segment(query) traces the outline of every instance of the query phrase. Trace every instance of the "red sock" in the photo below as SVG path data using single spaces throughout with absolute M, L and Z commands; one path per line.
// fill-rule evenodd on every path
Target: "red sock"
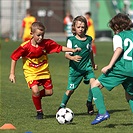
M 37 111 L 42 111 L 41 100 L 40 96 L 36 96 L 36 97 L 32 95 L 32 99 L 35 107 Z
M 96 46 L 94 45 L 92 45 L 92 50 L 94 55 L 96 55 Z
M 45 89 L 42 89 L 40 92 L 40 98 L 44 97 L 45 95 Z

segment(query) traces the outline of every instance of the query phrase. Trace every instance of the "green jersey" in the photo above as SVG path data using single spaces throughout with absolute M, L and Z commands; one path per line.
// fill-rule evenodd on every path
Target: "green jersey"
M 91 46 L 92 38 L 89 36 L 85 36 L 87 37 L 86 40 L 79 40 L 74 36 L 69 38 L 67 46 L 75 49 L 77 47 L 81 48 L 81 51 L 73 53 L 72 54 L 73 56 L 78 55 L 82 57 L 83 58 L 79 61 L 81 62 L 76 62 L 72 60 L 70 60 L 69 65 L 70 69 L 71 67 L 72 69 L 78 71 L 76 72 L 81 72 L 85 70 L 85 71 L 92 67 L 90 57 L 90 53 L 92 49 Z
M 127 31 L 123 31 L 119 33 L 116 35 L 114 35 L 113 40 L 114 50 L 119 47 L 120 47 L 124 50 L 123 51 L 112 68 L 114 73 L 123 75 L 133 77 L 133 68 L 132 64 L 133 56 L 132 58 L 133 48 L 133 31 L 131 30 Z

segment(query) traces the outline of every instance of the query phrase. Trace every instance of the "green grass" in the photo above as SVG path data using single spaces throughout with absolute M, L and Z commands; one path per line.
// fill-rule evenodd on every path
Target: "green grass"
M 68 125 L 59 125 L 56 120 L 55 117 L 56 112 L 60 104 L 63 95 L 66 90 L 68 74 L 68 60 L 66 60 L 63 53 L 57 54 L 53 54 L 49 55 L 49 59 L 50 69 L 54 86 L 54 94 L 50 97 L 46 97 L 42 99 L 43 108 L 45 115 L 45 119 L 41 120 L 36 120 L 35 117 L 36 113 L 31 98 L 31 90 L 27 86 L 23 73 L 22 68 L 22 64 L 21 59 L 18 61 L 16 69 L 16 77 L 17 81 L 16 84 L 12 84 L 8 79 L 10 68 L 10 56 L 14 49 L 19 46 L 19 42 L 11 42 L 13 41 L 6 42 L 2 41 L 1 56 L 1 81 L 0 101 L 1 105 L 0 110 L 1 111 L 0 116 L 0 126 L 6 123 L 11 123 L 18 129 L 14 130 L 0 130 L 0 133 L 25 133 L 26 131 L 30 131 L 33 133 L 104 133 L 102 132 L 109 133 L 126 133 L 124 132 L 132 133 L 133 129 L 133 122 L 131 118 L 131 111 L 124 97 L 124 91 L 121 86 L 116 87 L 115 89 L 109 92 L 105 89 L 102 90 L 104 96 L 107 109 L 111 115 L 110 119 L 99 124 L 94 126 L 90 125 L 91 121 L 95 118 L 95 115 L 89 117 L 86 112 L 86 108 L 85 104 L 87 99 L 87 95 L 89 86 L 85 85 L 82 82 L 71 98 L 68 103 L 67 107 L 73 110 L 75 115 L 74 119 L 72 123 Z M 97 78 L 101 72 L 101 68 L 106 65 L 107 65 L 112 55 L 112 42 L 97 42 L 97 55 L 95 59 L 96 64 L 98 64 L 99 68 L 95 73 Z M 63 45 L 65 43 L 60 43 Z M 97 112 L 95 108 L 96 114 Z

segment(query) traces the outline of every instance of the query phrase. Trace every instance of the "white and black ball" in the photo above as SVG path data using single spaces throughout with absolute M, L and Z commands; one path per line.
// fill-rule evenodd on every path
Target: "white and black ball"
M 56 114 L 56 120 L 57 120 L 59 124 L 68 124 L 72 122 L 74 117 L 74 114 L 72 110 L 68 108 L 62 108 L 59 110 L 58 111 Z

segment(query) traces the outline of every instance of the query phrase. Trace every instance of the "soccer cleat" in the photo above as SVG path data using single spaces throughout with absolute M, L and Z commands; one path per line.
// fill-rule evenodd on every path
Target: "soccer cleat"
M 44 116 L 43 112 L 38 111 L 37 114 L 36 119 L 43 119 L 43 114 Z
M 95 119 L 95 120 L 91 122 L 91 125 L 94 125 L 99 123 L 103 121 L 108 119 L 109 117 L 110 119 L 110 115 L 106 110 L 106 113 L 102 115 L 103 114 L 98 114 Z
M 93 115 L 94 113 L 94 109 L 92 103 L 92 102 L 87 101 L 86 104 L 87 108 L 87 112 L 89 115 Z

